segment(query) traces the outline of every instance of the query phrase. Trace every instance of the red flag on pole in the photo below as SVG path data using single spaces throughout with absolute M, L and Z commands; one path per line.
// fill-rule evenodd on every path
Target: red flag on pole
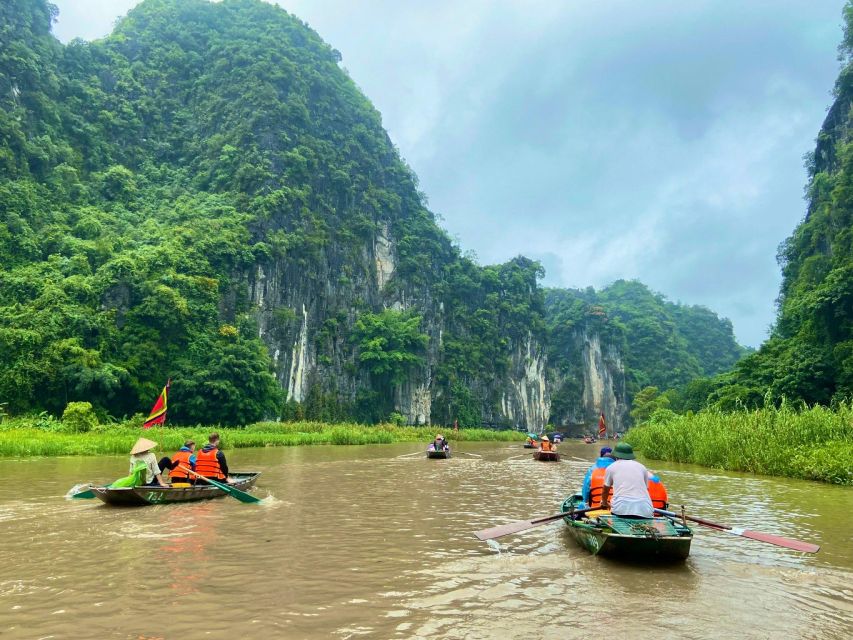
M 170 379 L 169 379 L 155 403 L 148 418 L 143 424 L 143 429 L 148 429 L 155 425 L 161 425 L 165 423 L 167 410 L 168 393 L 170 388 Z
M 606 434 L 606 427 L 605 418 L 603 412 L 600 415 L 598 426 L 598 431 L 599 439 L 605 438 Z

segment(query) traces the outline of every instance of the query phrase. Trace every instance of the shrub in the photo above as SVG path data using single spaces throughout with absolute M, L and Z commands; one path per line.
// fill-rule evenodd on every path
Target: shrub
M 66 430 L 71 432 L 80 433 L 87 432 L 98 426 L 98 420 L 94 410 L 92 404 L 88 402 L 69 402 L 63 413 L 62 420 L 63 425 Z

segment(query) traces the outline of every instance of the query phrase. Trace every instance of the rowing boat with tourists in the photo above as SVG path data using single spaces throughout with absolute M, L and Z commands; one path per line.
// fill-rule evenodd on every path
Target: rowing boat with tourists
M 80 499 L 96 498 L 107 504 L 115 506 L 139 506 L 194 501 L 222 497 L 227 495 L 248 503 L 261 501 L 246 492 L 253 487 L 261 472 L 230 472 L 219 434 L 215 432 L 208 435 L 208 442 L 198 451 L 194 440 L 187 440 L 171 457 L 163 456 L 159 460 L 153 452 L 158 446 L 157 442 L 141 436 L 130 450 L 128 475 L 104 486 L 85 485 L 83 490 L 74 492 L 70 497 Z M 143 425 L 144 430 L 165 423 L 171 381 L 168 381 Z
M 689 522 L 722 532 L 806 553 L 818 553 L 819 545 L 772 534 L 730 526 L 687 514 L 685 507 L 681 507 L 680 513 L 669 510 L 667 491 L 661 479 L 638 461 L 630 444 L 619 442 L 614 449 L 603 447 L 598 458 L 588 470 L 581 491 L 571 495 L 562 502 L 559 513 L 512 522 L 474 532 L 479 540 L 488 541 L 562 520 L 567 525 L 569 534 L 581 546 L 595 555 L 608 556 L 624 560 L 658 563 L 662 562 L 682 561 L 688 557 L 693 537 Z

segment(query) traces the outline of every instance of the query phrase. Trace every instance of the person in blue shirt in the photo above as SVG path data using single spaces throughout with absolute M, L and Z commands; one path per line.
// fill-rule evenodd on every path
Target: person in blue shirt
M 601 448 L 600 452 L 600 456 L 592 466 L 588 470 L 584 478 L 582 489 L 582 494 L 585 506 L 589 506 L 591 486 L 593 472 L 597 469 L 604 469 L 614 462 L 612 455 L 612 449 L 606 446 Z

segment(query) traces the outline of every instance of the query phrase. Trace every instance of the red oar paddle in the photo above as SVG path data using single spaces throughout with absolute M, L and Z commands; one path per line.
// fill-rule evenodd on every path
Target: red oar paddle
M 585 509 L 575 510 L 538 518 L 518 521 L 478 531 L 474 535 L 480 540 L 488 540 L 523 531 L 549 523 L 574 514 L 583 514 L 589 511 L 598 510 L 599 507 Z
M 741 528 L 737 528 L 696 517 L 685 515 L 686 519 L 704 526 L 743 537 L 798 551 L 810 553 L 816 553 L 821 549 L 819 545 L 780 536 L 745 529 Z M 657 509 L 654 512 L 673 518 L 680 518 L 680 515 L 674 512 Z

